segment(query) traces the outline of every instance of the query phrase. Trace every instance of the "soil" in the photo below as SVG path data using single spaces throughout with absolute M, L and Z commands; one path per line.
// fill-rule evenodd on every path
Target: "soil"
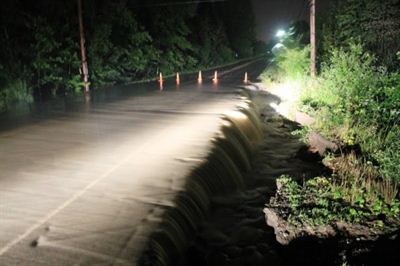
M 277 243 L 273 228 L 266 224 L 263 210 L 266 204 L 276 191 L 276 178 L 283 174 L 289 175 L 300 181 L 323 174 L 329 174 L 330 170 L 322 164 L 322 158 L 317 151 L 306 146 L 298 137 L 290 133 L 295 130 L 301 128 L 299 124 L 284 118 L 278 114 L 270 107 L 270 103 L 278 101 L 277 97 L 267 92 L 251 92 L 253 102 L 260 107 L 261 118 L 264 125 L 264 139 L 258 151 L 252 159 L 252 170 L 245 174 L 247 188 L 243 191 L 234 192 L 226 195 L 220 195 L 213 198 L 212 207 L 209 218 L 201 224 L 193 241 L 187 251 L 177 264 L 182 266 L 189 265 L 193 266 L 200 265 L 218 266 L 229 265 L 247 265 L 251 266 L 268 265 L 342 265 L 344 255 L 350 265 L 396 265 L 400 258 L 396 251 L 400 249 L 399 240 L 381 239 L 373 243 L 343 243 L 333 238 L 324 239 L 305 237 L 294 240 L 288 246 Z
M 389 225 L 382 227 L 378 227 L 374 226 L 374 220 L 367 219 L 361 223 L 351 223 L 343 221 L 333 221 L 332 223 L 324 225 L 312 226 L 307 224 L 299 225 L 293 225 L 288 220 L 291 210 L 290 204 L 288 200 L 288 195 L 286 194 L 285 185 L 278 180 L 277 183 L 277 191 L 274 197 L 272 197 L 264 210 L 266 221 L 268 225 L 274 228 L 277 241 L 283 245 L 287 245 L 295 239 L 307 237 L 316 237 L 321 239 L 336 238 L 343 243 L 340 245 L 346 245 L 351 242 L 373 242 L 379 239 L 383 236 L 396 236 L 398 227 L 397 224 Z

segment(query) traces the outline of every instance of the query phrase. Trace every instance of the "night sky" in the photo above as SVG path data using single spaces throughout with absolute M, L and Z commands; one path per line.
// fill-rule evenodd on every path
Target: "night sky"
M 275 35 L 276 31 L 280 28 L 288 26 L 292 22 L 300 19 L 304 19 L 308 20 L 309 13 L 307 4 L 309 0 L 251 0 L 253 3 L 254 12 L 256 17 L 257 29 L 257 34 L 258 38 L 264 41 L 268 41 L 271 37 Z M 329 4 L 333 0 L 317 0 L 317 11 L 323 11 Z

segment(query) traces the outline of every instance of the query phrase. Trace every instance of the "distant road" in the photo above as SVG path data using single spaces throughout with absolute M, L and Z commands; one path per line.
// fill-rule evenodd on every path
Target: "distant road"
M 163 91 L 159 91 L 157 83 L 111 88 L 95 96 L 91 104 L 55 105 L 31 114 L 22 122 L 13 124 L 11 117 L 1 117 L 0 148 L 0 265 L 132 265 L 140 255 L 149 234 L 153 231 L 165 207 L 171 205 L 175 195 L 183 186 L 185 177 L 206 155 L 210 146 L 210 140 L 218 130 L 222 115 L 235 107 L 241 100 L 235 92 L 237 86 L 242 84 L 244 72 L 248 70 L 250 79 L 258 75 L 265 64 L 260 60 L 234 67 L 231 71 L 224 70 L 218 85 L 214 85 L 206 78 L 201 86 L 182 76 L 183 84 L 178 88 L 173 84 L 174 80 L 167 81 Z M 206 77 L 213 73 L 205 73 Z

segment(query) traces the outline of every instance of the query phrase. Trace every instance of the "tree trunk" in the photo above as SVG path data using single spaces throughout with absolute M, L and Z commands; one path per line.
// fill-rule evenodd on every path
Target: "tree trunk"
M 84 84 L 86 93 L 89 92 L 88 72 L 87 58 L 86 55 L 85 39 L 83 22 L 82 9 L 82 0 L 77 0 L 78 2 L 78 12 L 79 20 L 80 40 L 81 57 L 82 63 L 82 71 Z

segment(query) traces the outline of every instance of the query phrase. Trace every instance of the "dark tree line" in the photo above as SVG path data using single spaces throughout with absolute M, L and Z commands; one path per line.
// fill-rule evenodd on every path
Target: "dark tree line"
M 333 47 L 341 47 L 345 46 L 349 43 L 362 43 L 368 51 L 377 56 L 379 64 L 387 66 L 389 70 L 398 70 L 400 66 L 400 0 L 335 0 L 329 12 L 320 19 L 320 33 L 321 38 L 320 47 L 320 52 L 325 56 L 330 56 L 328 51 Z
M 153 77 L 160 71 L 169 74 L 177 71 L 197 69 L 230 62 L 238 58 L 249 57 L 259 52 L 260 43 L 255 40 L 254 19 L 251 2 L 246 0 L 231 0 L 223 2 L 216 2 L 188 4 L 182 0 L 83 0 L 84 19 L 90 78 L 92 86 L 125 82 Z M 1 4 L 0 19 L 0 110 L 13 98 L 24 98 L 24 91 L 31 90 L 35 96 L 63 94 L 81 90 L 82 85 L 80 69 L 79 34 L 77 11 L 77 0 L 3 0 Z

